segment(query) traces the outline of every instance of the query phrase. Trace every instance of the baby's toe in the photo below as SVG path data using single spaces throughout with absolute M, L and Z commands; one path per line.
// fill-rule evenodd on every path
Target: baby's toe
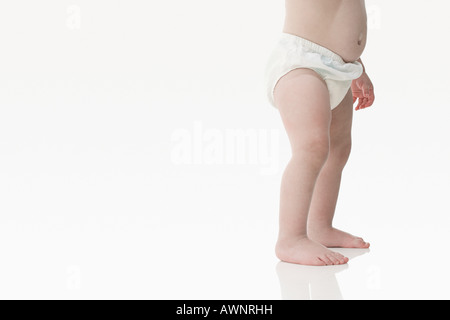
M 338 258 L 332 253 L 328 254 L 327 256 L 334 266 L 335 265 L 341 264 Z
M 333 265 L 333 263 L 331 259 L 325 254 L 320 257 L 318 258 L 326 264 L 324 265 Z
M 367 248 L 371 245 L 370 244 L 364 241 L 363 238 L 357 237 L 353 240 L 354 247 L 357 248 Z
M 348 262 L 349 260 L 348 258 L 339 253 L 335 252 L 334 254 L 336 258 L 339 262 L 339 264 L 344 264 Z

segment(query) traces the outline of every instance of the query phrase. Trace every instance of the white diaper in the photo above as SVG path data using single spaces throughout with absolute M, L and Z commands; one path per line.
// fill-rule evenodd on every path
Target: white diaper
M 269 101 L 275 108 L 274 97 L 274 89 L 279 80 L 285 75 L 294 69 L 303 68 L 311 69 L 318 73 L 326 82 L 329 92 L 331 109 L 337 107 L 344 98 L 351 86 L 352 81 L 360 77 L 363 72 L 363 66 L 358 62 L 346 63 L 340 56 L 328 49 L 317 44 L 297 36 L 285 33 L 282 34 L 268 61 L 266 69 L 266 87 Z

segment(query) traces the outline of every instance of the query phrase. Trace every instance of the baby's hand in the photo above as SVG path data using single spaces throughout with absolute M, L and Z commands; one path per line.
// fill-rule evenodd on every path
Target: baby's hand
M 371 81 L 367 74 L 366 75 L 365 71 L 361 77 L 353 81 L 351 87 L 353 94 L 353 104 L 359 98 L 358 106 L 354 110 L 360 110 L 372 106 L 375 100 L 374 89 Z

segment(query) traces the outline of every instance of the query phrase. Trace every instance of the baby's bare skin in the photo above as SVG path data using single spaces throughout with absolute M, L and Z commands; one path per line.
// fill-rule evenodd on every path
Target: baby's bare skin
M 358 60 L 365 48 L 367 36 L 367 18 L 364 0 L 286 0 L 286 17 L 283 31 L 306 39 L 325 47 L 341 56 L 345 62 L 352 62 Z
M 332 226 L 339 191 L 342 172 L 350 153 L 353 103 L 359 99 L 356 111 L 372 106 L 374 99 L 373 86 L 365 70 L 361 77 L 353 81 L 352 86 L 347 95 L 337 108 L 330 110 L 328 87 L 321 77 L 311 69 L 295 69 L 281 78 L 274 90 L 275 102 L 282 118 L 292 149 L 292 157 L 286 168 L 282 178 L 280 198 L 280 227 L 276 250 L 279 259 L 286 262 L 308 265 L 322 265 L 343 264 L 348 262 L 347 258 L 327 248 L 334 247 L 359 248 L 367 248 L 371 245 L 360 238 L 335 228 Z M 367 19 L 364 0 L 286 0 L 286 19 L 283 32 L 295 35 L 316 43 L 338 54 L 347 62 L 361 61 L 360 57 L 366 45 L 367 31 Z

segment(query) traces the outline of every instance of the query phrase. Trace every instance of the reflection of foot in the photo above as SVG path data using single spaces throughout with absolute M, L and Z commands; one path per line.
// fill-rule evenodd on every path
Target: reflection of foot
M 343 298 L 335 275 L 340 272 L 348 268 L 348 264 L 329 266 L 323 268 L 319 268 L 312 266 L 307 266 L 282 262 L 277 262 L 276 271 L 280 282 L 281 294 L 282 300 L 342 300 Z
M 342 248 L 361 248 L 365 249 L 370 247 L 370 243 L 365 242 L 362 238 L 354 236 L 350 234 L 334 228 L 321 228 L 323 229 L 316 228 L 318 229 L 309 230 L 308 234 L 311 238 L 316 241 L 327 247 Z
M 276 254 L 279 259 L 285 262 L 297 264 L 315 266 L 338 265 L 347 263 L 349 259 L 339 253 L 331 251 L 322 245 L 305 237 L 304 238 L 289 242 L 285 241 L 278 241 L 276 247 Z

